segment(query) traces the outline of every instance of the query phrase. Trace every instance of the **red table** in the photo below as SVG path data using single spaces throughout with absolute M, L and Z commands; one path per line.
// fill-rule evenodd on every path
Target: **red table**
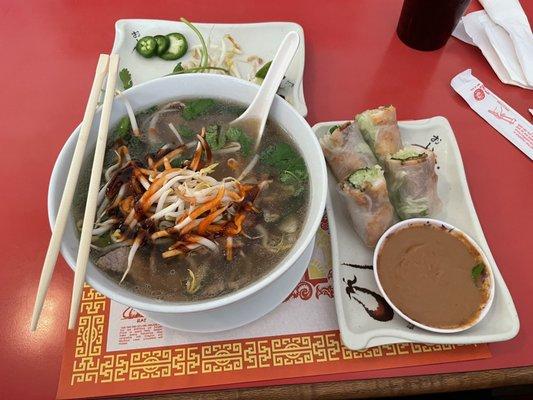
M 81 119 L 98 54 L 111 50 L 114 34 L 114 22 L 121 18 L 146 18 L 177 19 L 183 15 L 193 21 L 220 22 L 295 21 L 303 26 L 306 38 L 305 94 L 309 108 L 308 123 L 350 118 L 359 110 L 391 102 L 397 107 L 400 119 L 414 119 L 442 115 L 448 118 L 457 136 L 474 202 L 489 244 L 512 294 L 521 320 L 521 332 L 513 341 L 491 345 L 493 358 L 480 361 L 356 373 L 348 378 L 355 379 L 429 374 L 533 365 L 533 271 L 533 244 L 530 225 L 533 220 L 533 168 L 530 160 L 476 115 L 450 87 L 449 82 L 454 75 L 467 68 L 520 113 L 527 115 L 533 101 L 532 92 L 501 84 L 479 51 L 453 38 L 442 51 L 424 53 L 409 49 L 397 39 L 394 32 L 402 1 L 382 0 L 348 1 L 330 0 L 315 4 L 308 0 L 265 2 L 184 0 L 180 1 L 146 0 L 77 2 L 66 1 L 2 0 L 0 4 L 1 88 L 0 148 L 2 165 L 0 179 L 3 183 L 0 212 L 1 229 L 0 314 L 2 321 L 0 332 L 1 365 L 0 370 L 0 398 L 32 399 L 53 398 L 56 392 L 73 275 L 62 259 L 58 264 L 41 319 L 40 331 L 30 334 L 29 323 L 42 261 L 49 238 L 46 204 L 48 182 L 54 161 L 64 141 Z M 533 19 L 533 1 L 521 0 L 527 14 Z

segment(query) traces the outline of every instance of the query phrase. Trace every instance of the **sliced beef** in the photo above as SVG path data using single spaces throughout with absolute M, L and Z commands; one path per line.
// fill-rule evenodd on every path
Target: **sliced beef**
M 111 251 L 102 256 L 98 259 L 96 263 L 99 268 L 103 270 L 107 270 L 115 272 L 124 272 L 127 267 L 127 259 L 130 248 L 129 246 L 124 246 Z

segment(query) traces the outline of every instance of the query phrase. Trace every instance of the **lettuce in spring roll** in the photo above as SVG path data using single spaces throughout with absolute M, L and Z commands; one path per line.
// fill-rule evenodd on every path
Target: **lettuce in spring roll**
M 441 202 L 438 196 L 437 187 L 438 178 L 435 171 L 436 157 L 432 151 L 419 146 L 414 146 L 410 145 L 403 148 L 392 155 L 386 162 L 387 176 L 392 203 L 401 219 L 432 216 L 441 208 Z
M 327 161 L 338 181 L 343 181 L 349 174 L 358 169 L 373 165 L 377 163 L 376 158 L 367 144 L 364 140 L 357 126 L 354 122 L 348 122 L 340 126 L 334 127 L 320 139 L 321 146 Z
M 385 180 L 382 168 L 378 165 L 359 169 L 352 173 L 344 182 L 340 184 L 340 192 L 351 218 L 354 229 L 363 241 L 367 247 L 374 247 L 381 236 L 388 228 L 396 222 L 394 211 L 389 199 L 386 180 Z
M 397 152 L 403 147 L 396 116 L 396 110 L 394 106 L 389 106 L 383 106 L 376 109 L 368 110 L 356 116 L 356 120 L 365 140 L 368 144 L 381 164 L 384 164 L 388 156 Z

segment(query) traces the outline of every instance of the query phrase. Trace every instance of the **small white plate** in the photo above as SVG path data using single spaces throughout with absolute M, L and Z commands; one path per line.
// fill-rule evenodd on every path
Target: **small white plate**
M 454 134 L 448 121 L 443 117 L 435 117 L 430 119 L 399 122 L 403 142 L 428 146 L 435 152 L 437 157 L 438 189 L 439 195 L 443 202 L 443 210 L 432 217 L 445 221 L 456 226 L 472 237 L 484 251 L 491 265 L 495 280 L 495 296 L 492 308 L 484 319 L 478 325 L 462 332 L 451 334 L 434 333 L 413 326 L 396 314 L 391 315 L 392 311 L 380 294 L 372 270 L 372 250 L 365 247 L 351 226 L 351 221 L 336 188 L 337 183 L 330 170 L 327 209 L 332 245 L 333 276 L 336 308 L 341 337 L 345 346 L 353 350 L 380 345 L 404 342 L 418 342 L 440 344 L 469 344 L 494 342 L 508 340 L 516 336 L 519 330 L 519 320 L 510 294 L 494 260 L 485 238 L 470 196 L 460 153 Z M 333 125 L 340 124 L 345 121 L 318 123 L 313 129 L 320 138 Z
M 218 41 L 226 34 L 231 34 L 241 47 L 244 53 L 261 57 L 266 62 L 271 60 L 285 35 L 290 31 L 295 30 L 300 35 L 300 46 L 287 72 L 283 85 L 282 93 L 287 101 L 292 104 L 299 113 L 305 117 L 307 112 L 303 91 L 303 77 L 305 58 L 305 51 L 304 32 L 300 25 L 290 22 L 279 22 L 240 24 L 229 24 L 197 23 L 193 22 L 206 40 Z M 186 38 L 190 47 L 200 44 L 199 39 L 183 22 L 160 20 L 128 19 L 117 21 L 115 25 L 116 34 L 112 52 L 120 55 L 120 68 L 127 68 L 131 73 L 134 85 L 170 74 L 178 62 L 185 62 L 191 59 L 190 51 L 181 59 L 174 61 L 168 61 L 155 57 L 148 59 L 142 57 L 134 50 L 137 40 L 143 36 L 149 35 L 166 34 L 173 32 L 182 33 Z M 122 88 L 119 81 L 118 87 Z

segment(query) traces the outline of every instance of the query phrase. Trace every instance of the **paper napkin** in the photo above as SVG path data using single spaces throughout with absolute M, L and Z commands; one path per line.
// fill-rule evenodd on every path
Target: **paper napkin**
M 501 81 L 505 83 L 533 90 L 533 35 L 525 13 L 517 0 L 480 0 L 486 10 L 469 13 L 463 17 L 454 32 L 454 36 L 468 43 L 478 46 L 489 63 Z
M 533 34 L 527 18 L 518 0 L 480 0 L 480 1 L 491 20 L 503 28 L 507 33 L 511 40 L 523 72 L 529 85 L 533 87 Z

